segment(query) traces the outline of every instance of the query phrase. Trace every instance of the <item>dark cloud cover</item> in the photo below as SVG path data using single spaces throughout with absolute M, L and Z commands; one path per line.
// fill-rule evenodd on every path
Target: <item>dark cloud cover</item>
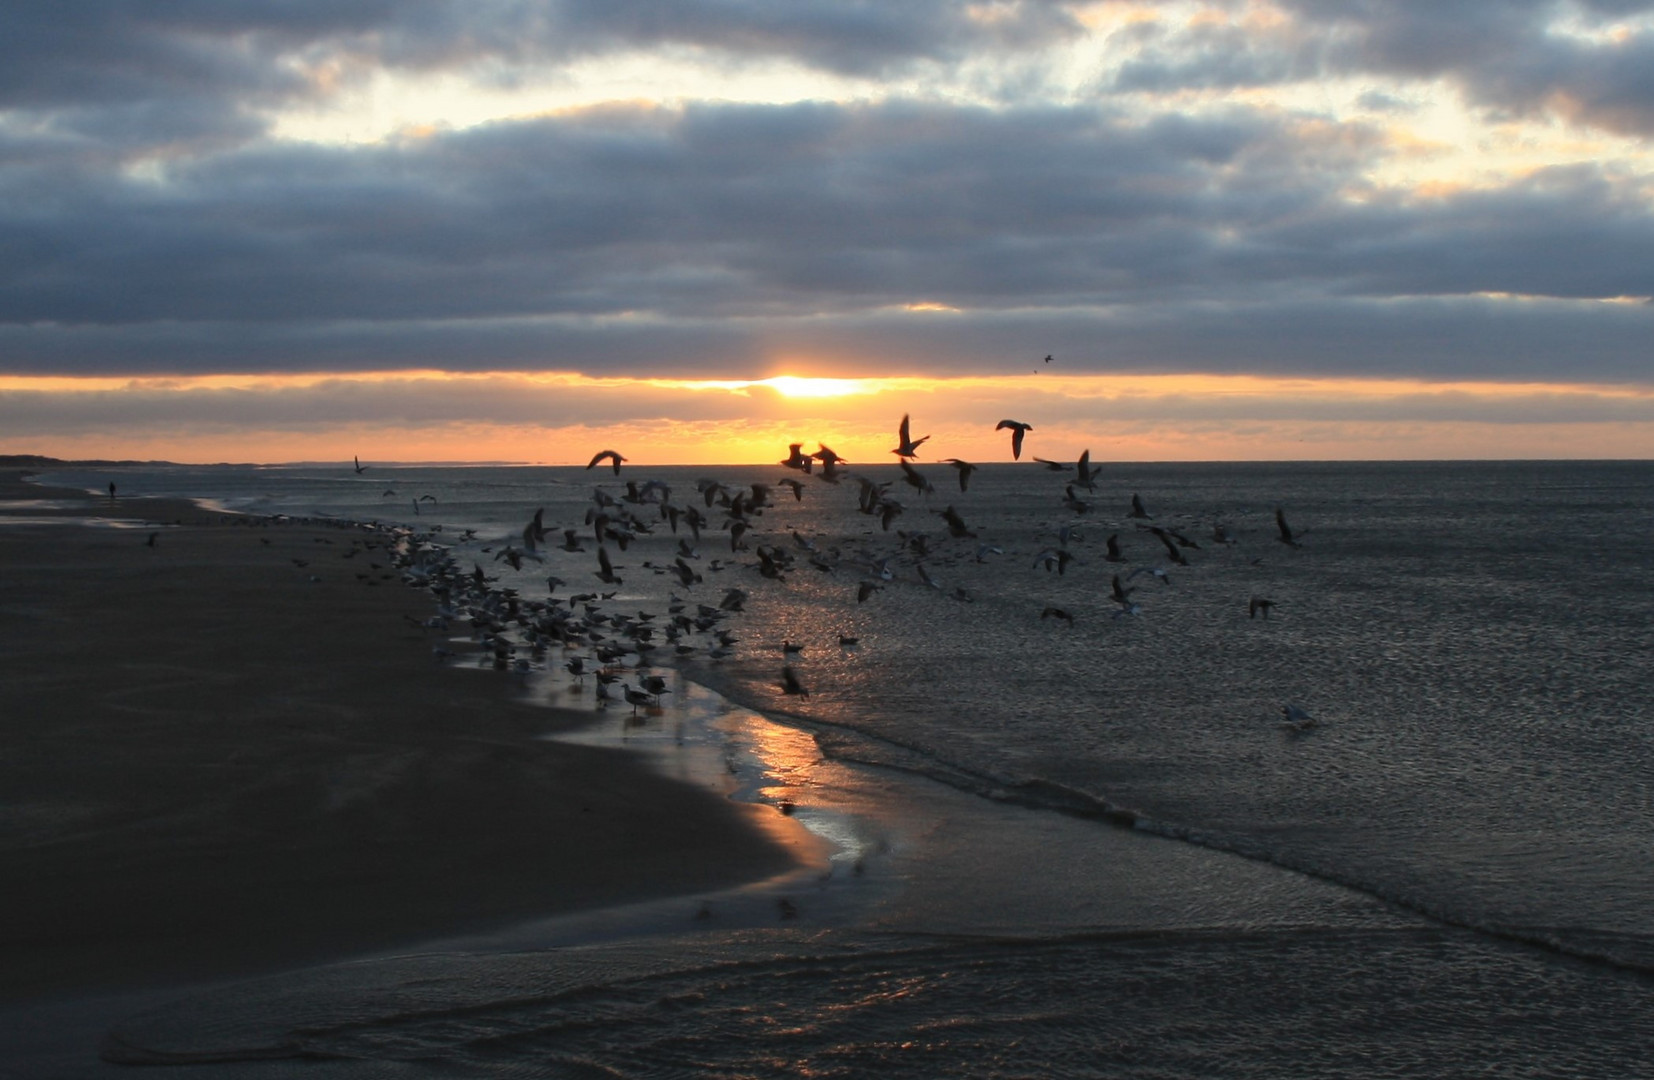
M 1113 100 L 991 108 L 932 100 L 668 108 L 621 104 L 356 147 L 279 143 L 263 137 L 270 108 L 319 97 L 380 64 L 430 71 L 615 53 L 665 44 L 868 75 L 1066 40 L 1078 27 L 1062 3 L 689 3 L 220 3 L 155 0 L 149 3 L 9 4 L 0 21 L 0 373 L 565 367 L 601 373 L 768 374 L 779 356 L 809 355 L 864 369 L 999 370 L 1017 356 L 1056 350 L 1085 370 L 1245 370 L 1530 377 L 1562 365 L 1572 377 L 1645 378 L 1654 307 L 1589 301 L 1654 295 L 1649 179 L 1604 162 L 1545 170 L 1503 185 L 1427 198 L 1373 189 L 1366 175 L 1393 152 L 1380 128 L 1254 105 L 1192 114 L 1130 110 Z M 1474 101 L 1511 110 L 1560 110 L 1577 120 L 1638 133 L 1654 114 L 1654 36 L 1598 46 L 1546 33 L 1556 5 L 1508 0 L 1439 4 L 1282 0 L 1291 20 L 1250 36 L 1231 26 L 1135 30 L 1138 53 L 1114 88 L 1149 95 L 1363 72 L 1455 80 Z M 1651 7 L 1597 0 L 1584 8 L 1606 19 Z M 904 304 L 949 304 L 965 314 L 903 314 Z
M 1140 52 L 1107 83 L 1112 90 L 1166 94 L 1191 89 L 1228 89 L 1300 82 L 1327 76 L 1379 76 L 1406 79 L 1446 79 L 1458 85 L 1470 104 L 1500 113 L 1546 115 L 1627 135 L 1654 135 L 1654 29 L 1599 40 L 1556 32 L 1559 18 L 1582 14 L 1588 27 L 1654 12 L 1649 0 L 1453 0 L 1277 0 L 1291 21 L 1262 31 L 1240 26 L 1198 22 L 1184 28 L 1149 23 L 1131 31 Z

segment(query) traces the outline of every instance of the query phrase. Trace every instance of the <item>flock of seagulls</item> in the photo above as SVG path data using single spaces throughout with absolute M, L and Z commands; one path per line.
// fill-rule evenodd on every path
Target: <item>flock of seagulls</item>
M 978 599 L 967 589 L 947 587 L 929 567 L 987 561 L 1006 552 L 1005 544 L 980 540 L 957 503 L 926 509 L 946 526 L 940 536 L 917 526 L 906 499 L 941 501 L 936 483 L 917 464 L 930 435 L 913 436 L 909 414 L 897 426 L 898 477 L 885 480 L 858 470 L 824 443 L 811 453 L 795 442 L 778 464 L 796 475 L 766 483 L 732 484 L 704 478 L 691 496 L 657 480 L 626 480 L 623 494 L 598 484 L 579 526 L 548 526 L 541 508 L 515 538 L 482 550 L 519 571 L 557 551 L 595 559 L 590 578 L 611 591 L 575 591 L 566 578 L 549 574 L 543 599 L 498 584 L 478 560 L 463 568 L 450 549 L 416 533 L 403 539 L 401 569 L 407 582 L 431 589 L 439 608 L 428 628 L 445 630 L 465 621 L 496 667 L 525 671 L 544 666 L 549 648 L 575 653 L 563 665 L 578 684 L 593 676 L 599 701 L 623 701 L 633 712 L 658 707 L 666 684 L 653 674 L 624 681 L 664 657 L 726 659 L 741 640 L 733 624 L 755 589 L 804 571 L 848 578 L 856 604 L 869 603 L 888 589 L 914 585 L 968 604 Z M 1101 561 L 1119 566 L 1100 599 L 1115 619 L 1142 617 L 1147 603 L 1138 592 L 1140 578 L 1167 589 L 1202 544 L 1187 532 L 1156 520 L 1140 494 L 1133 493 L 1121 517 L 1158 544 L 1164 563 L 1131 566 L 1118 526 L 1105 538 Z M 1076 545 L 1095 510 L 1100 466 L 1092 465 L 1088 449 L 1074 463 L 1032 458 L 1041 468 L 1063 474 L 1062 495 L 1052 505 L 1073 515 L 1035 553 L 1029 568 L 1064 578 L 1092 558 Z M 862 534 L 897 541 L 858 543 L 846 535 L 835 542 L 766 528 L 764 514 L 849 480 L 856 489 L 856 510 L 870 519 Z M 614 611 L 627 576 L 637 571 L 666 576 L 675 584 L 664 613 Z M 632 544 L 669 530 L 673 538 L 670 561 L 620 562 Z M 811 694 L 794 662 L 804 647 L 787 641 L 777 689 L 801 699 Z M 1038 619 L 1071 626 L 1087 617 L 1083 582 L 1071 603 L 1044 606 Z M 1006 418 L 994 430 L 1010 431 L 1012 458 L 1019 460 L 1032 424 Z M 1296 550 L 1304 537 L 1277 508 L 1275 540 Z M 1253 595 L 1247 601 L 1248 619 L 1267 621 L 1279 605 L 1267 596 Z M 586 469 L 607 463 L 617 479 L 628 458 L 607 448 L 593 455 Z M 1283 706 L 1286 727 L 1302 732 L 1316 723 L 1301 706 Z M 949 457 L 961 499 L 979 466 Z M 1213 521 L 1208 542 L 1222 547 L 1238 543 L 1230 525 Z M 686 595 L 706 588 L 709 574 L 726 578 L 698 600 Z M 701 550 L 712 543 L 728 552 L 710 560 Z M 841 647 L 854 648 L 856 638 L 840 634 Z

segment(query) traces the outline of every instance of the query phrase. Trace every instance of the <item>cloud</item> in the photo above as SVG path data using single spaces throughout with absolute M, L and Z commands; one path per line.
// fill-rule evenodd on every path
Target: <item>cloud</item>
M 1360 98 L 1369 111 L 1422 107 L 1440 79 L 1491 110 L 1556 114 L 1630 133 L 1646 130 L 1654 37 L 1620 21 L 1654 5 L 1470 0 L 1461 5 L 1280 0 L 1278 4 L 1167 8 L 1107 40 L 1103 90 L 1060 95 L 1026 68 L 1084 31 L 1069 4 L 705 0 L 680 5 L 478 2 L 216 4 L 161 0 L 148 4 L 16 5 L 0 56 L 0 374 L 451 370 L 723 375 L 1015 372 L 1051 351 L 1068 371 L 1326 373 L 1527 379 L 1566 365 L 1572 378 L 1645 381 L 1654 288 L 1649 178 L 1631 165 L 1606 161 L 1547 168 L 1429 195 L 1375 180 L 1406 152 L 1384 128 L 1222 91 L 1337 76 L 1383 77 Z M 579 58 L 649 50 L 736 62 L 780 60 L 875 81 L 894 73 L 980 65 L 1030 97 L 995 102 L 888 87 L 857 102 L 608 104 L 358 144 L 322 145 L 269 139 L 271 116 L 296 101 L 323 105 L 385 69 L 527 79 Z M 208 400 L 239 417 L 234 394 Z
M 1654 5 L 1643 0 L 1586 0 L 1566 4 L 1551 0 L 1465 0 L 1449 4 L 1426 0 L 1276 0 L 1284 20 L 1245 19 L 1220 2 L 1205 6 L 1202 17 L 1177 23 L 1169 17 L 1130 29 L 1121 39 L 1135 47 L 1106 83 L 1110 90 L 1168 95 L 1185 91 L 1266 87 L 1341 77 L 1385 77 L 1405 83 L 1443 80 L 1458 86 L 1469 105 L 1506 115 L 1552 116 L 1626 135 L 1654 134 L 1654 28 L 1629 20 L 1654 14 Z
M 149 0 L 145 3 L 93 2 L 66 6 L 41 0 L 17 0 L 7 6 L 6 34 L 0 38 L 0 107 L 54 115 L 76 131 L 88 109 L 133 107 L 154 112 L 177 106 L 198 114 L 205 104 L 219 104 L 224 115 L 325 97 L 379 69 L 472 72 L 505 67 L 565 64 L 582 58 L 671 47 L 700 50 L 723 57 L 785 60 L 834 72 L 874 76 L 918 62 L 950 62 L 976 50 L 1026 50 L 1074 37 L 1081 29 L 1066 3 L 1049 0 L 995 0 L 989 3 L 924 0 L 892 5 L 860 0 L 805 0 L 779 5 L 752 0 L 692 0 L 666 5 L 638 0 L 566 0 L 529 4 L 511 0 L 373 0 L 345 4 L 310 0 L 276 4 L 229 0 L 208 5 L 185 0 Z
M 1376 129 L 1265 109 L 1142 118 L 1086 104 L 1004 110 L 895 100 L 880 104 L 611 106 L 359 148 L 261 144 L 182 159 L 156 175 L 123 172 L 102 159 L 38 166 L 20 139 L 0 179 L 0 371 L 133 371 L 543 368 L 641 372 L 694 367 L 754 376 L 790 355 L 839 362 L 975 367 L 1059 348 L 1103 365 L 1165 370 L 1260 362 L 1268 368 L 1527 371 L 1554 342 L 1586 370 L 1621 371 L 1627 337 L 1647 330 L 1646 306 L 1482 303 L 1484 293 L 1561 301 L 1654 296 L 1654 230 L 1644 178 L 1600 165 L 1547 169 L 1505 184 L 1429 198 L 1375 189 L 1362 178 L 1388 147 Z M 914 315 L 914 305 L 955 308 L 955 315 Z M 1420 326 L 1445 336 L 1418 343 Z

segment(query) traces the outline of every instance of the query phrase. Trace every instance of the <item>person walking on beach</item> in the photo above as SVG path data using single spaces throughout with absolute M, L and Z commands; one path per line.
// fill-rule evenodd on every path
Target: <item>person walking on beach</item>
M 116 483 L 112 481 L 108 484 L 109 497 L 112 503 L 116 500 Z

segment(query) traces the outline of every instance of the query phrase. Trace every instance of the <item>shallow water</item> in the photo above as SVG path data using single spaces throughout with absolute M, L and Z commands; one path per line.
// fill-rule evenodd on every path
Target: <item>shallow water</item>
M 807 479 L 802 502 L 781 489 L 746 540 L 792 550 L 799 567 L 770 581 L 719 531 L 702 537 L 699 586 L 649 572 L 670 562 L 676 540 L 663 523 L 616 558 L 626 582 L 602 608 L 663 610 L 669 593 L 712 605 L 734 584 L 750 593 L 730 658 L 710 660 L 704 642 L 678 667 L 690 680 L 804 733 L 765 736 L 766 723 L 686 685 L 652 730 L 666 741 L 711 739 L 696 768 L 811 821 L 842 845 L 820 896 L 788 886 L 796 916 L 764 926 L 776 897 L 708 900 L 731 921 L 678 938 L 531 957 L 476 956 L 465 1030 L 375 1017 L 352 1051 L 387 1057 L 399 1038 L 490 1075 L 545 1060 L 622 1075 L 780 1075 L 800 1060 L 831 1076 L 879 1067 L 919 1075 L 1195 1075 L 1218 1070 L 1237 1075 L 1621 1074 L 1650 1051 L 1648 974 L 1654 967 L 1649 648 L 1654 631 L 1654 467 L 1636 462 L 1107 466 L 1084 514 L 1062 507 L 1064 477 L 1033 466 L 987 466 L 962 493 L 945 466 L 922 466 L 937 492 L 903 491 L 895 468 L 860 469 L 905 503 L 889 530 L 857 511 L 856 484 Z M 548 572 L 596 591 L 594 555 L 556 552 L 514 574 L 493 557 L 540 506 L 548 524 L 580 530 L 594 481 L 619 494 L 614 478 L 572 469 L 383 470 L 369 481 L 345 469 L 179 470 L 44 476 L 96 490 L 204 496 L 248 512 L 386 519 L 427 530 L 529 597 L 544 597 Z M 646 957 L 651 975 L 600 979 L 590 997 L 520 1008 L 498 988 L 518 963 L 553 981 L 617 955 Z M 733 486 L 779 479 L 778 469 L 649 469 L 687 503 L 702 475 Z M 556 650 L 526 690 L 566 704 L 573 694 Z M 1059 576 L 1034 565 L 1065 523 L 1076 560 Z M 1169 526 L 1199 543 L 1180 566 L 1141 524 Z M 811 696 L 781 694 L 782 640 L 805 646 L 789 659 Z M 1119 616 L 1108 585 L 1120 572 L 1139 613 Z M 938 512 L 952 504 L 977 536 L 953 539 Z M 1280 725 L 1288 701 L 1320 721 L 1302 733 Z M 806 566 L 794 530 L 827 554 L 831 572 Z M 855 592 L 884 559 L 892 577 L 863 603 Z M 1277 505 L 1300 533 L 1301 547 L 1275 542 Z M 1276 601 L 1269 620 L 1247 617 L 1252 595 Z M 1103 559 L 1114 533 L 1128 562 Z M 708 950 L 702 963 L 676 964 L 688 948 Z M 1128 517 L 1133 492 L 1155 517 Z M 1039 617 L 1054 605 L 1074 622 Z

